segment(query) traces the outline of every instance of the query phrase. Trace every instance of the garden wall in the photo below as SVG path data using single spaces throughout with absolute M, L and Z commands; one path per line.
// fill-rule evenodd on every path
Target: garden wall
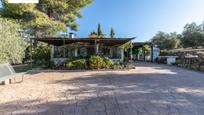
M 179 49 L 166 51 L 162 51 L 161 54 L 164 56 L 178 56 L 175 66 L 176 65 L 179 67 L 186 68 L 194 70 L 203 71 L 204 73 L 204 49 L 202 48 L 198 49 L 194 49 L 188 48 L 186 49 Z

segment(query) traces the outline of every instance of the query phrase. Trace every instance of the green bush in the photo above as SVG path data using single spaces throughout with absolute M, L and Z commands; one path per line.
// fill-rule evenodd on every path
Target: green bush
M 89 59 L 89 68 L 92 69 L 101 69 L 107 64 L 105 63 L 103 58 L 99 56 L 91 56 Z
M 175 63 L 171 63 L 171 65 L 176 66 L 179 64 L 176 62 Z
M 160 64 L 167 64 L 167 58 L 165 57 L 159 57 L 161 58 L 156 58 L 155 62 L 156 62 Z
M 124 65 L 116 64 L 114 66 L 113 64 L 113 69 L 116 70 L 124 70 L 125 68 L 125 66 Z
M 33 48 L 32 50 L 32 54 L 33 58 L 35 61 L 44 60 L 50 60 L 51 58 L 50 54 L 51 56 L 51 46 L 46 45 L 42 44 L 41 44 L 39 45 L 38 46 Z
M 12 20 L 4 18 L 0 18 L 0 63 L 5 63 L 18 64 L 22 63 L 23 59 L 25 56 L 25 52 L 24 52 L 26 48 L 27 44 L 22 38 L 19 31 L 22 29 L 19 24 L 16 24 L 18 23 L 14 21 L 16 20 Z
M 72 70 L 81 69 L 86 69 L 87 68 L 87 64 L 86 59 L 76 59 L 78 60 L 74 60 L 67 63 L 66 66 L 67 68 Z
M 35 63 L 36 65 L 44 67 L 46 66 L 48 62 L 47 61 L 43 59 L 44 60 L 37 60 Z
M 87 64 L 88 66 L 88 68 L 91 69 L 97 69 L 108 68 L 112 68 L 113 64 L 112 60 L 108 59 L 109 58 L 105 58 L 98 56 L 91 56 L 90 58 L 86 57 L 88 58 L 82 59 L 76 58 L 70 59 L 68 63 L 66 65 L 67 68 L 70 69 L 87 69 Z
M 103 69 L 103 68 L 107 69 L 122 70 L 126 70 L 126 69 L 128 70 L 133 68 L 133 65 L 126 63 L 128 64 L 114 64 L 113 61 L 108 58 L 106 58 L 99 56 L 90 56 L 90 58 L 87 58 L 83 59 L 85 58 L 79 59 L 75 58 L 68 60 L 70 61 L 66 64 L 66 68 L 71 70 L 84 69 Z
M 52 68 L 54 66 L 54 62 L 49 60 L 41 59 L 43 60 L 38 60 L 35 62 L 35 66 L 38 67 L 48 68 Z
M 51 46 L 46 45 L 42 44 L 38 45 L 38 46 L 33 48 L 32 51 L 32 57 L 36 65 L 36 66 L 45 68 L 50 67 L 51 67 L 55 64 L 51 61 L 50 62 L 51 58 L 51 55 L 50 57 L 51 53 Z
M 52 68 L 55 66 L 54 61 L 49 61 L 47 67 Z
M 113 61 L 112 60 L 108 58 L 104 58 L 103 60 L 105 64 L 104 63 L 104 68 L 111 68 L 113 65 Z
M 133 69 L 133 65 L 131 64 L 125 64 L 127 65 L 121 64 L 115 64 L 114 66 L 113 64 L 113 69 L 116 70 L 128 70 Z
M 124 62 L 128 62 L 129 60 L 129 58 L 128 57 L 124 57 Z
M 126 66 L 125 64 L 125 69 L 129 70 L 132 69 L 133 69 L 133 65 L 131 64 L 127 64 Z

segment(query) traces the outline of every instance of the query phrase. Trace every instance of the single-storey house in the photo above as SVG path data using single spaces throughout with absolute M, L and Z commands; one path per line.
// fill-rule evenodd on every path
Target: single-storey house
M 56 63 L 62 63 L 72 58 L 77 57 L 85 57 L 91 55 L 98 55 L 110 58 L 111 59 L 115 62 L 123 62 L 124 60 L 124 46 L 128 43 L 133 42 L 131 41 L 135 38 L 76 38 L 68 37 L 70 38 L 51 37 L 47 37 L 45 38 L 35 38 L 35 40 L 46 43 L 52 45 L 51 58 L 51 60 L 55 62 Z
M 149 46 L 151 50 L 150 53 L 151 53 L 150 56 L 150 61 L 153 61 L 154 59 L 154 53 L 153 55 L 154 51 L 154 47 L 153 43 L 149 42 L 137 42 L 133 43 L 133 56 L 134 60 L 139 61 L 148 61 L 146 58 L 146 52 L 144 46 L 147 45 Z M 142 51 L 143 52 L 139 52 L 140 48 Z

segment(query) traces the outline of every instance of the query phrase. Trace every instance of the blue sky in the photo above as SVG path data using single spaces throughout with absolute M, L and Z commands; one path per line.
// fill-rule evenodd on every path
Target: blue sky
M 87 7 L 82 11 L 83 17 L 82 19 L 78 19 L 79 31 L 74 33 L 76 33 L 78 37 L 87 37 L 90 32 L 97 29 L 97 24 L 100 23 L 102 27 L 103 32 L 108 35 L 111 27 L 113 27 L 116 33 L 116 37 L 137 37 L 136 41 L 146 41 L 152 38 L 158 31 L 171 32 L 176 32 L 181 33 L 185 24 L 193 22 L 200 24 L 204 21 L 204 0 L 96 0 L 93 4 Z
M 95 0 L 94 3 L 83 10 L 83 18 L 78 20 L 79 25 L 79 30 L 77 33 L 78 37 L 85 37 L 92 31 L 97 29 L 97 24 L 100 23 L 104 32 L 108 35 L 111 27 L 113 27 L 116 33 L 116 37 L 137 37 L 136 41 L 146 41 L 152 38 L 158 31 L 171 32 L 176 32 L 181 33 L 185 24 L 187 23 L 196 22 L 200 25 L 204 20 L 204 0 Z

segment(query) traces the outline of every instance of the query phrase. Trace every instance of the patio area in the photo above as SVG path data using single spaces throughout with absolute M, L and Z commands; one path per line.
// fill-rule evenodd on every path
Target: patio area
M 56 115 L 204 115 L 204 74 L 171 66 L 160 65 L 147 63 L 136 63 L 136 69 L 129 71 L 83 71 L 85 72 L 70 71 L 38 72 L 27 74 L 23 83 L 7 85 L 0 85 L 0 114 L 3 115 Z

